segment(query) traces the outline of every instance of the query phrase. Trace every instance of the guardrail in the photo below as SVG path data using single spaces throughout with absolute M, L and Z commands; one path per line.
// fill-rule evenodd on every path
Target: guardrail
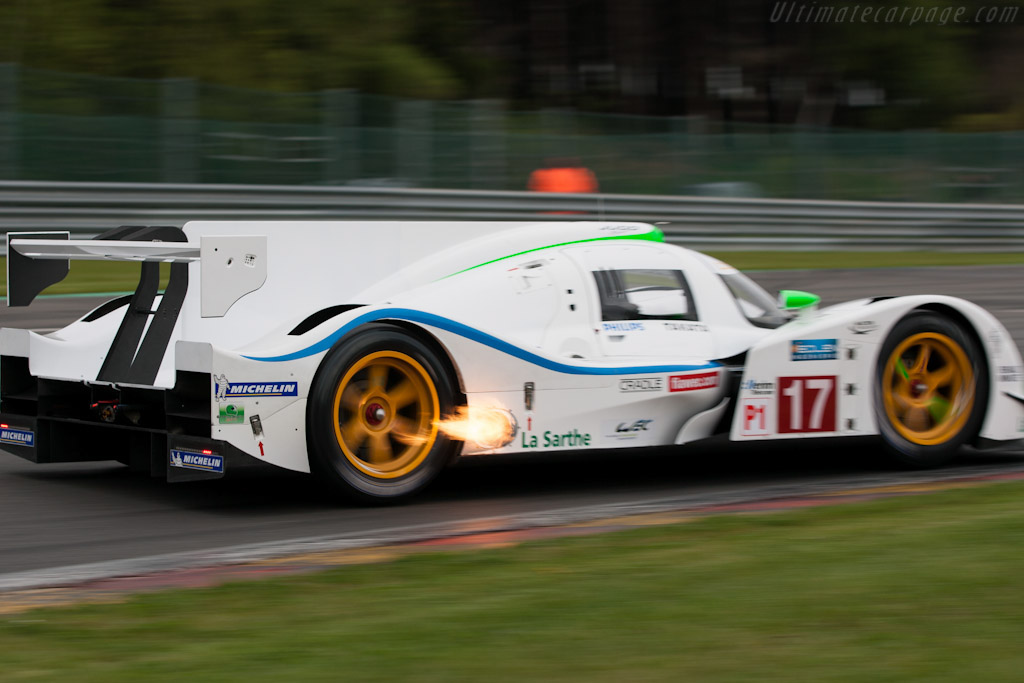
M 783 250 L 901 250 L 1024 251 L 1024 205 L 946 204 L 714 198 L 629 195 L 581 195 L 500 191 L 436 190 L 353 187 L 136 184 L 0 181 L 0 230 L 68 229 L 83 237 L 117 225 L 181 225 L 190 220 L 319 220 L 334 219 L 413 220 L 627 220 L 660 224 L 669 241 L 706 250 L 770 249 Z

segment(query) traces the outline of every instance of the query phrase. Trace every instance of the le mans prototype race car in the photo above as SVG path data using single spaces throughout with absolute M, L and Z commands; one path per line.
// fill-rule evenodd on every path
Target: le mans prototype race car
M 253 460 L 317 476 L 338 491 L 363 499 L 397 498 L 420 490 L 459 454 L 627 448 L 688 443 L 726 432 L 733 441 L 878 435 L 897 460 L 915 467 L 947 461 L 965 443 L 980 445 L 1021 439 L 1024 419 L 1021 358 L 1012 337 L 992 315 L 968 301 L 942 296 L 879 297 L 818 309 L 814 295 L 782 291 L 779 302 L 735 269 L 713 258 L 663 242 L 661 231 L 647 224 L 604 222 L 492 223 L 486 222 L 190 222 L 183 227 L 117 228 L 91 240 L 71 240 L 68 233 L 9 234 L 8 305 L 28 305 L 41 290 L 67 275 L 70 259 L 141 260 L 141 277 L 135 294 L 111 300 L 51 335 L 6 328 L 0 331 L 0 445 L 9 452 L 38 463 L 115 459 L 173 481 L 216 478 Z M 171 263 L 166 287 L 159 291 L 160 262 Z

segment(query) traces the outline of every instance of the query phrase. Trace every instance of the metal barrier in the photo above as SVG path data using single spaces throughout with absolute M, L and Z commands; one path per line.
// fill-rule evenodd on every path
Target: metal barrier
M 181 225 L 190 220 L 355 220 L 585 220 L 592 219 L 638 221 L 660 224 L 670 242 L 707 250 L 774 249 L 779 250 L 892 250 L 1024 251 L 1024 205 L 899 203 L 614 195 L 576 195 L 502 191 L 436 190 L 350 187 L 138 184 L 0 181 L 0 230 L 68 229 L 82 237 L 118 225 Z

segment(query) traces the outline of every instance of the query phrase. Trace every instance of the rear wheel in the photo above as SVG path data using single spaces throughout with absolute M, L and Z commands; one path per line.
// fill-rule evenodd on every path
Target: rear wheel
M 900 463 L 918 467 L 936 466 L 950 460 L 961 446 L 978 433 L 987 402 L 988 380 L 977 343 L 962 328 L 946 317 L 931 312 L 919 311 L 910 314 L 896 325 L 883 345 L 878 361 L 875 409 L 880 431 L 887 449 Z
M 393 500 L 420 490 L 433 479 L 450 459 L 455 445 L 437 427 L 439 420 L 453 411 L 454 386 L 440 358 L 422 342 L 393 328 L 382 326 L 368 329 L 332 351 L 324 360 L 312 387 L 307 421 L 313 470 L 334 489 L 363 500 L 380 501 Z

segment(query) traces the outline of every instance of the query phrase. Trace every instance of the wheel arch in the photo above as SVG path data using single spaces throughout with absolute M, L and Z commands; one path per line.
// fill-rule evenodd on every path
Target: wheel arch
M 922 305 L 914 309 L 927 311 L 947 316 L 962 328 L 972 339 L 981 351 L 980 362 L 986 375 L 992 381 L 991 370 L 985 344 L 975 324 L 963 312 L 952 306 L 937 302 Z
M 386 328 L 398 329 L 429 347 L 444 362 L 446 371 L 458 391 L 457 402 L 464 405 L 466 400 L 465 393 L 465 386 L 461 372 L 448 348 L 426 329 L 421 326 L 411 322 L 392 319 L 380 319 L 360 326 L 336 341 L 326 353 L 328 354 L 354 337 L 368 330 Z M 315 383 L 320 374 L 319 366 L 311 382 Z
M 447 347 L 435 336 L 421 326 L 411 322 L 399 320 L 384 320 L 380 323 L 398 328 L 431 348 L 446 364 L 446 369 L 458 390 L 460 403 L 465 405 L 465 386 L 460 368 Z

